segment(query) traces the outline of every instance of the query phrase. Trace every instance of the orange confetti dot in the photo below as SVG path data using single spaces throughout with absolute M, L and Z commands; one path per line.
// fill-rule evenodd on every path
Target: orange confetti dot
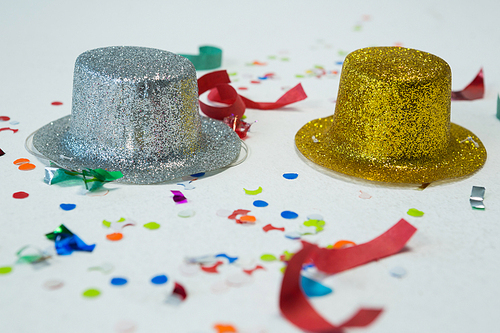
M 354 242 L 345 240 L 341 240 L 337 242 L 333 245 L 334 250 L 335 249 L 339 249 L 350 246 L 355 246 L 356 244 Z
M 111 241 L 118 241 L 122 239 L 123 238 L 123 234 L 121 233 L 114 233 L 106 235 L 106 238 Z
M 256 220 L 255 216 L 247 215 L 245 215 L 240 217 L 240 221 L 248 223 L 252 223 L 256 221 Z
M 213 326 L 217 331 L 217 333 L 218 333 L 237 332 L 236 328 L 234 326 L 230 325 L 221 324 L 217 324 Z
M 18 168 L 20 170 L 26 171 L 35 169 L 37 167 L 33 164 L 29 163 L 23 163 L 25 164 L 21 164 Z
M 20 158 L 16 160 L 12 163 L 14 164 L 17 165 L 25 164 L 23 163 L 28 163 L 31 161 L 28 159 L 24 158 Z

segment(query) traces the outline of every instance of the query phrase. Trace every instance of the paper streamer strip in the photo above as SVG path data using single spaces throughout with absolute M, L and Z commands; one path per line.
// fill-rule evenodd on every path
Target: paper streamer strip
M 485 89 L 484 86 L 484 82 L 483 69 L 481 68 L 479 72 L 472 82 L 467 85 L 463 90 L 459 91 L 451 91 L 451 100 L 455 101 L 458 100 L 472 100 L 479 99 L 483 98 Z
M 288 91 L 274 103 L 260 102 L 255 102 L 239 95 L 233 87 L 229 85 L 230 79 L 226 71 L 222 70 L 206 74 L 198 79 L 199 96 L 209 90 L 208 99 L 211 101 L 227 104 L 227 106 L 217 107 L 208 105 L 200 101 L 200 107 L 203 113 L 212 118 L 220 120 L 233 115 L 240 118 L 244 113 L 246 108 L 265 110 L 277 109 L 285 106 L 305 99 L 307 96 L 300 83 Z
M 342 333 L 344 328 L 353 327 L 364 327 L 373 322 L 383 310 L 379 309 L 360 308 L 355 315 L 337 327 L 327 321 L 312 307 L 300 286 L 301 277 L 300 273 L 304 263 L 312 260 L 318 269 L 324 273 L 333 274 L 362 265 L 366 263 L 398 253 L 416 231 L 415 227 L 402 219 L 383 234 L 369 242 L 351 247 L 339 249 L 330 249 L 320 248 L 316 245 L 303 241 L 303 248 L 291 258 L 284 275 L 280 295 L 280 309 L 285 318 L 298 327 L 308 332 L 327 333 Z
M 199 55 L 193 55 L 179 54 L 192 62 L 196 70 L 208 70 L 217 68 L 221 66 L 222 58 L 222 49 L 216 47 L 210 46 L 199 46 Z

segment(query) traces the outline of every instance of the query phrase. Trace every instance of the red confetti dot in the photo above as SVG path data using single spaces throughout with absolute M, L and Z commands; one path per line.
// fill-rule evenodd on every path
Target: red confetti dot
M 0 120 L 3 121 L 9 121 L 10 119 L 10 117 L 6 116 L 0 116 Z
M 255 84 L 259 84 L 262 82 L 254 80 L 253 80 L 249 82 L 251 82 L 251 83 Z
M 248 90 L 248 88 L 246 87 L 238 87 L 238 90 Z
M 21 191 L 19 192 L 17 192 L 13 194 L 13 198 L 18 199 L 23 199 L 28 197 L 29 195 L 28 193 Z
M 55 101 L 51 103 L 51 105 L 60 106 L 58 105 L 63 105 L 63 103 L 59 101 Z

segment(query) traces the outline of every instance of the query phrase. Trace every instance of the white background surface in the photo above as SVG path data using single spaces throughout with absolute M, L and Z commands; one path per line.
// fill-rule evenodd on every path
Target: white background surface
M 375 323 L 359 332 L 493 332 L 498 328 L 497 317 L 500 309 L 499 254 L 500 183 L 498 179 L 500 122 L 495 116 L 500 73 L 498 56 L 500 3 L 493 1 L 252 1 L 185 1 L 181 3 L 144 1 L 3 1 L 0 5 L 0 114 L 18 122 L 19 133 L 0 132 L 0 147 L 7 153 L 0 158 L 0 266 L 13 266 L 16 251 L 27 244 L 44 248 L 54 245 L 43 236 L 62 223 L 88 243 L 97 245 L 93 253 L 78 252 L 51 260 L 51 266 L 36 270 L 28 265 L 15 265 L 12 273 L 0 276 L 0 332 L 116 332 L 116 325 L 126 319 L 134 324 L 137 332 L 214 332 L 214 323 L 230 323 L 243 332 L 300 332 L 280 315 L 278 301 L 282 264 L 259 262 L 261 254 L 299 250 L 299 242 L 286 239 L 280 231 L 264 233 L 262 227 L 268 223 L 294 230 L 310 213 L 322 213 L 326 222 L 325 231 L 305 239 L 325 246 L 343 238 L 359 243 L 373 239 L 403 217 L 419 229 L 408 245 L 409 251 L 330 277 L 322 282 L 334 289 L 334 294 L 311 301 L 319 312 L 334 323 L 341 322 L 361 306 L 384 307 L 384 313 Z M 223 69 L 238 73 L 233 86 L 250 88 L 241 94 L 257 101 L 274 101 L 285 92 L 281 89 L 302 82 L 309 99 L 278 111 L 247 110 L 248 121 L 257 121 L 246 140 L 251 152 L 244 164 L 194 182 L 196 189 L 184 192 L 190 203 L 175 206 L 169 190 L 183 190 L 175 184 L 148 186 L 108 184 L 109 194 L 100 198 L 83 195 L 80 187 L 49 186 L 42 182 L 44 164 L 24 151 L 24 139 L 38 128 L 71 112 L 73 63 L 78 55 L 88 49 L 116 45 L 146 46 L 181 53 L 197 53 L 198 46 L 208 44 L 223 48 Z M 339 70 L 339 50 L 350 52 L 360 47 L 393 45 L 397 43 L 432 53 L 446 59 L 453 71 L 453 90 L 461 90 L 484 67 L 486 98 L 471 102 L 452 102 L 452 121 L 467 128 L 480 137 L 489 152 L 485 168 L 463 181 L 433 184 L 423 191 L 339 179 L 310 167 L 295 153 L 294 134 L 307 121 L 333 113 L 339 78 L 295 78 L 317 64 L 329 70 Z M 236 265 L 222 265 L 219 274 L 182 275 L 178 267 L 186 256 L 222 253 L 240 257 L 241 262 L 264 265 L 267 270 L 254 272 L 254 283 L 219 295 L 211 292 L 211 285 L 242 269 Z M 122 242 L 109 242 L 101 223 L 103 219 L 115 221 L 122 217 L 134 220 L 139 225 L 125 228 Z M 256 226 L 242 226 L 214 214 L 219 209 L 250 209 L 257 218 Z M 163 303 L 173 280 L 187 288 L 188 299 L 178 307 Z M 485 211 L 472 211 L 468 201 L 472 185 L 486 186 Z M 38 167 L 32 171 L 19 171 L 12 161 L 26 156 Z M 50 278 L 64 281 L 62 289 L 47 291 L 41 285 Z M 116 269 L 107 275 L 87 268 L 110 262 Z M 280 78 L 252 85 L 249 81 L 272 71 Z M 165 273 L 171 282 L 165 286 L 151 285 L 150 278 Z M 409 272 L 402 280 L 391 277 L 388 271 L 398 265 Z M 300 215 L 296 221 L 286 221 L 279 216 L 282 210 L 294 210 Z M 84 299 L 81 292 L 92 287 L 102 290 L 97 299 Z M 130 282 L 124 287 L 110 286 L 111 277 L 125 277 Z M 196 216 L 184 220 L 176 214 L 183 209 L 195 209 Z M 261 185 L 265 191 L 256 197 L 245 195 L 243 188 L 254 189 Z M 160 230 L 150 231 L 141 226 L 151 220 L 162 224 Z M 426 212 L 420 219 L 405 214 L 410 207 Z M 290 182 L 281 177 L 284 172 L 298 172 L 299 178 Z M 270 202 L 266 209 L 251 206 L 256 198 Z M 59 208 L 60 203 L 75 203 L 77 209 L 67 212 Z M 28 191 L 29 199 L 14 200 L 13 192 Z M 373 197 L 367 201 L 358 197 L 360 189 Z M 254 60 L 266 62 L 267 66 L 246 66 Z M 63 106 L 52 106 L 51 101 L 63 101 Z M 279 60 L 268 60 L 269 55 L 276 55 Z

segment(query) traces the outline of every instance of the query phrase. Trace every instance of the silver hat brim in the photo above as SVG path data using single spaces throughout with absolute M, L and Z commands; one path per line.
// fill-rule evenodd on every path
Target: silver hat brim
M 188 154 L 174 154 L 167 156 L 159 156 L 146 160 L 132 160 L 128 157 L 116 155 L 112 156 L 93 151 L 80 150 L 78 155 L 74 154 L 72 149 L 68 148 L 67 134 L 70 126 L 71 116 L 69 115 L 52 122 L 42 127 L 33 134 L 33 146 L 41 155 L 63 168 L 78 171 L 89 168 L 93 169 L 100 168 L 110 171 L 121 171 L 124 176 L 119 182 L 138 184 L 153 184 L 175 179 L 188 175 L 215 170 L 229 165 L 238 158 L 241 148 L 241 141 L 237 134 L 228 126 L 222 122 L 205 117 L 201 117 L 202 129 L 200 144 L 197 150 Z

